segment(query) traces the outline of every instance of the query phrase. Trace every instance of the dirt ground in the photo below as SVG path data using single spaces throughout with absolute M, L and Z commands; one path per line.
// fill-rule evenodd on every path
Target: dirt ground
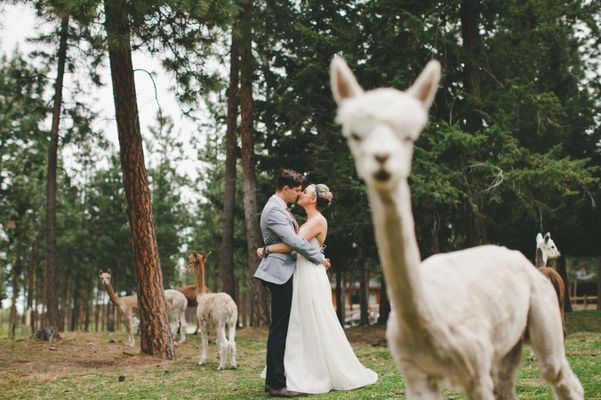
M 59 341 L 51 343 L 34 339 L 21 338 L 13 341 L 3 338 L 0 355 L 0 389 L 5 378 L 19 376 L 22 380 L 33 374 L 39 379 L 39 373 L 45 370 L 51 371 L 53 375 L 78 369 L 88 369 L 92 368 L 105 369 L 149 365 L 164 362 L 161 358 L 144 355 L 140 353 L 139 344 L 139 337 L 136 337 L 136 346 L 131 348 L 123 346 L 123 340 L 127 337 L 122 334 L 83 332 L 63 332 Z M 385 326 L 375 326 L 373 327 L 357 327 L 347 330 L 349 341 L 354 344 L 377 346 L 386 346 Z M 267 328 L 239 328 L 237 334 L 238 338 L 259 339 L 267 339 Z M 189 341 L 199 342 L 199 336 L 188 334 Z M 120 346 L 106 346 L 107 343 L 116 343 Z M 183 350 L 183 346 L 178 349 Z

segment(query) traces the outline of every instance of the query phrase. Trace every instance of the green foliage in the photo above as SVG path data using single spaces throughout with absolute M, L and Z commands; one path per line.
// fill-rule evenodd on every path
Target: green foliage
M 0 264 L 3 270 L 0 286 L 0 293 L 4 294 L 4 283 L 12 274 L 13 280 L 9 283 L 13 289 L 21 287 L 20 277 L 28 258 L 28 247 L 40 238 L 36 236 L 44 203 L 44 169 L 47 140 L 46 134 L 40 127 L 48 112 L 43 96 L 46 83 L 45 70 L 36 68 L 29 64 L 20 53 L 16 52 L 10 58 L 4 55 L 0 56 Z
M 182 196 L 183 191 L 192 187 L 188 177 L 177 171 L 176 166 L 184 160 L 183 145 L 181 141 L 173 131 L 173 123 L 170 119 L 158 115 L 157 120 L 157 126 L 150 129 L 152 137 L 149 146 L 150 153 L 157 157 L 156 162 L 151 162 L 151 166 L 148 171 L 152 196 L 153 211 L 160 263 L 163 274 L 163 283 L 165 288 L 175 287 L 174 283 L 179 281 L 177 266 L 178 260 L 184 257 L 183 246 L 187 240 L 188 228 L 192 223 L 191 218 L 192 214 L 188 210 L 189 205 L 184 200 Z

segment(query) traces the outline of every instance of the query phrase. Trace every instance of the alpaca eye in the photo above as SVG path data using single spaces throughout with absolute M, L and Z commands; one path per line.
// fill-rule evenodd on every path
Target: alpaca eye
M 412 143 L 412 139 L 410 137 L 406 137 L 403 139 L 404 143 L 408 143 L 406 144 Z
M 359 135 L 355 133 L 351 133 L 351 138 L 354 140 L 358 142 L 362 140 L 362 139 Z

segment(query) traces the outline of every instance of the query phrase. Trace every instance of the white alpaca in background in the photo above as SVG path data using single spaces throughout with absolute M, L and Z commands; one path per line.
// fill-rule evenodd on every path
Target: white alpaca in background
M 560 310 L 564 337 L 568 334 L 565 325 L 565 314 L 564 310 L 565 292 L 565 282 L 559 273 L 554 269 L 546 266 L 549 259 L 555 259 L 561 256 L 561 255 L 549 232 L 547 232 L 544 237 L 541 233 L 537 233 L 536 240 L 537 247 L 535 257 L 535 265 L 538 269 L 552 284 L 555 290 Z M 531 359 L 533 358 L 531 354 Z
M 542 376 L 552 387 L 558 399 L 583 399 L 583 388 L 565 358 L 559 310 L 552 286 L 521 253 L 501 247 L 488 245 L 431 257 L 421 262 L 415 235 L 408 181 L 414 144 L 427 122 L 427 112 L 433 101 L 440 77 L 440 64 L 435 61 L 430 62 L 412 87 L 406 92 L 385 88 L 364 92 L 342 58 L 334 57 L 331 66 L 332 91 L 338 104 L 337 121 L 342 124 L 344 133 L 355 160 L 357 172 L 367 185 L 379 253 L 392 309 L 388 323 L 387 338 L 392 353 L 405 378 L 408 399 L 439 399 L 438 383 L 463 391 L 469 400 L 515 399 L 514 384 L 521 356 L 522 343 L 525 336 L 538 356 L 538 366 Z
M 185 343 L 186 339 L 186 330 L 187 324 L 185 316 L 185 311 L 187 307 L 188 301 L 185 295 L 179 291 L 174 289 L 168 289 L 164 291 L 166 303 L 171 307 L 174 322 L 172 325 L 172 333 L 174 340 L 176 336 L 178 328 L 180 332 L 180 339 L 179 344 Z
M 216 331 L 219 359 L 219 363 L 218 370 L 225 369 L 226 360 L 230 358 L 230 364 L 232 368 L 237 368 L 237 364 L 236 357 L 237 353 L 235 340 L 236 328 L 238 313 L 236 304 L 230 296 L 226 293 L 209 293 L 205 285 L 205 264 L 207 257 L 212 253 L 210 252 L 204 255 L 194 252 L 189 257 L 189 268 L 196 273 L 197 310 L 196 314 L 199 325 L 200 323 L 201 341 L 201 353 L 199 365 L 203 365 L 207 362 L 208 340 L 208 328 L 209 324 L 213 325 Z

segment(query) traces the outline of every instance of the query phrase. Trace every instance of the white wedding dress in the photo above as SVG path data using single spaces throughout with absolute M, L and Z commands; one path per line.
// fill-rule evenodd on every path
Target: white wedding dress
M 372 384 L 379 378 L 375 372 L 363 366 L 357 358 L 340 324 L 332 303 L 330 283 L 324 266 L 314 264 L 299 254 L 293 278 L 293 293 L 284 360 L 285 371 L 288 390 L 314 394 L 328 392 L 332 390 L 348 390 Z M 315 237 L 310 243 L 319 248 L 319 241 Z

